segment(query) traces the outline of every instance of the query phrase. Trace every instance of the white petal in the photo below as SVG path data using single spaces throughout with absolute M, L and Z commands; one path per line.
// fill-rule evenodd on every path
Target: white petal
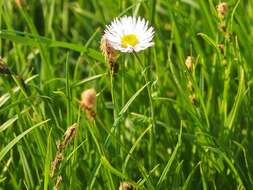
M 106 28 L 104 32 L 106 37 L 113 48 L 120 51 L 125 53 L 128 52 L 134 52 L 132 51 L 138 52 L 143 50 L 154 45 L 152 41 L 154 36 L 154 29 L 155 28 L 151 27 L 148 28 L 148 21 L 139 17 L 138 18 L 130 16 L 124 16 L 120 18 L 115 18 L 111 23 L 111 24 L 106 26 Z M 129 46 L 125 48 L 123 48 L 121 44 L 122 38 L 125 35 L 130 35 L 128 34 L 133 34 L 137 36 L 139 43 L 134 46 Z

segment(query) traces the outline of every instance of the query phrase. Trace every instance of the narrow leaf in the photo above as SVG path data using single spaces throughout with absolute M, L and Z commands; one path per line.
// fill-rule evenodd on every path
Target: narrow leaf
M 7 153 L 12 149 L 12 147 L 16 145 L 19 141 L 20 140 L 26 135 L 32 131 L 34 129 L 44 124 L 50 120 L 50 119 L 43 121 L 33 126 L 22 133 L 13 139 L 8 145 L 4 147 L 2 151 L 0 153 L 0 161 L 2 161 L 2 160 Z
M 143 91 L 146 86 L 150 84 L 150 82 L 147 83 L 134 94 L 125 105 L 121 110 L 119 114 L 120 115 L 124 114 L 127 110 L 129 107 L 140 93 Z

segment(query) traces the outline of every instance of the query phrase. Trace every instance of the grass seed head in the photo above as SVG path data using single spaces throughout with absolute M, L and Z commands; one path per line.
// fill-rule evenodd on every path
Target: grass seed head
M 59 190 L 59 188 L 61 184 L 62 180 L 62 176 L 58 176 L 57 179 L 56 183 L 54 187 L 54 190 Z
M 225 21 L 221 21 L 218 25 L 218 29 L 222 32 L 226 32 L 226 26 Z
M 88 89 L 82 92 L 81 97 L 81 106 L 83 109 L 87 109 L 90 110 L 95 108 L 96 104 L 96 92 L 94 88 L 90 88 L 92 89 Z
M 0 57 L 0 73 L 2 74 L 6 74 L 10 75 L 11 73 L 8 67 L 5 63 L 3 59 Z
M 127 182 L 121 182 L 120 185 L 119 190 L 133 190 L 133 187 Z
M 195 93 L 194 93 L 189 96 L 189 97 L 192 104 L 196 106 L 198 103 L 198 101 Z
M 188 68 L 188 69 L 190 72 L 193 68 L 194 61 L 192 56 L 188 56 L 186 59 L 185 63 L 187 68 Z
M 57 150 L 61 152 L 64 148 L 63 144 L 59 139 L 56 143 L 57 147 Z
M 63 144 L 62 142 L 64 148 L 65 147 L 69 144 L 70 144 L 70 143 L 76 134 L 77 123 L 76 125 L 76 123 L 74 124 L 67 129 L 64 136 L 65 136 L 64 139 Z
M 194 91 L 193 90 L 193 84 L 191 80 L 189 80 L 187 84 L 187 87 L 190 92 Z
M 93 120 L 95 118 L 96 114 L 95 110 L 96 106 L 96 92 L 94 88 L 90 88 L 92 89 L 88 89 L 82 92 L 81 96 L 81 100 L 80 105 L 81 103 L 81 109 L 82 107 L 83 111 L 85 111 L 87 116 L 89 120 Z
M 217 10 L 218 16 L 221 20 L 225 20 L 224 19 L 227 14 L 228 10 L 228 6 L 226 2 L 222 2 L 217 5 Z
M 56 156 L 54 160 L 51 165 L 50 176 L 52 179 L 54 177 L 55 171 L 57 167 L 60 162 L 61 161 L 65 158 L 64 157 L 62 153 L 61 152 L 57 152 Z
M 25 5 L 26 4 L 26 0 L 15 0 L 16 5 L 19 7 L 21 7 Z
M 111 70 L 116 72 L 117 66 L 116 61 L 117 57 L 117 53 L 115 49 L 111 46 L 108 40 L 104 34 L 101 39 L 100 48 L 106 60 L 109 64 Z
M 222 54 L 224 54 L 224 50 L 225 48 L 224 44 L 218 44 L 218 48 L 219 48 Z

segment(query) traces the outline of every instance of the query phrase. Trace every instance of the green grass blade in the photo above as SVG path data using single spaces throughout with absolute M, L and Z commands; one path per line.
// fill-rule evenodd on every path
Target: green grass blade
M 156 189 L 160 189 L 160 185 L 161 186 L 163 181 L 165 180 L 166 176 L 170 169 L 172 164 L 174 161 L 176 157 L 178 150 L 180 147 L 182 143 L 181 139 L 182 133 L 182 127 L 181 125 L 180 131 L 178 137 L 178 141 L 174 150 L 164 169 L 156 185 Z
M 204 172 L 203 171 L 201 164 L 200 167 L 201 178 L 203 190 L 208 190 L 206 181 Z
M 229 114 L 227 121 L 224 125 L 230 129 L 232 128 L 235 118 L 239 110 L 239 107 L 243 97 L 244 97 L 245 93 L 244 71 L 241 66 L 240 71 L 240 78 L 239 82 L 237 95 L 236 95 L 234 103 L 230 113 Z
M 203 33 L 198 33 L 198 35 L 202 37 L 207 43 L 208 41 L 208 44 L 215 48 L 215 49 L 218 53 L 219 51 L 217 44 L 212 38 L 207 35 Z
M 150 125 L 150 126 L 146 128 L 135 142 L 132 147 L 128 153 L 126 158 L 125 159 L 123 166 L 123 172 L 124 174 L 127 166 L 127 164 L 130 158 L 133 153 L 133 152 L 142 139 L 145 134 L 152 128 L 152 125 Z
M 243 182 L 240 176 L 238 171 L 231 160 L 225 153 L 220 150 L 216 148 L 210 147 L 207 148 L 214 152 L 222 156 L 227 163 L 230 168 L 234 174 L 234 176 L 238 183 L 238 185 L 240 185 L 244 186 Z
M 22 147 L 23 146 L 18 145 L 18 149 L 20 156 L 23 169 L 25 175 L 25 179 L 27 186 L 28 184 L 29 189 L 33 189 L 34 187 L 34 183 L 33 176 L 31 172 L 30 166 L 31 166 L 27 159 Z
M 67 42 L 55 41 L 48 38 L 42 37 L 37 35 L 33 35 L 28 33 L 15 32 L 11 32 L 2 30 L 1 32 L 0 30 L 0 38 L 7 39 L 17 43 L 20 43 L 24 45 L 35 46 L 37 46 L 41 44 L 45 44 L 46 46 L 51 47 L 64 48 L 72 50 L 79 52 L 83 52 L 89 56 L 89 57 L 93 58 L 98 61 L 102 63 L 106 63 L 103 55 L 99 52 L 95 50 L 90 48 L 86 48 L 85 46 Z M 27 35 L 25 36 L 21 36 L 20 33 L 24 35 Z
M 109 73 L 102 73 L 104 74 L 100 74 L 90 77 L 86 78 L 78 82 L 72 84 L 71 87 L 74 88 L 72 87 L 77 87 L 91 81 L 96 80 L 96 79 L 101 78 L 107 75 Z
M 18 117 L 16 114 L 15 116 L 8 120 L 0 126 L 0 133 L 4 131 L 5 130 L 15 122 L 18 118 Z
M 127 179 L 127 176 L 126 176 L 121 172 L 114 168 L 106 158 L 107 157 L 103 156 L 101 158 L 101 162 L 104 167 L 112 173 L 124 179 Z
M 48 122 L 49 121 L 51 120 L 49 119 L 44 121 L 43 121 L 31 127 L 16 137 L 6 146 L 1 150 L 0 155 L 0 161 L 2 161 L 2 160 L 5 156 L 12 148 L 14 146 L 26 135 L 32 131 L 34 129 Z
M 50 129 L 47 140 L 47 145 L 46 156 L 44 162 L 44 190 L 47 190 L 49 185 L 50 170 L 51 162 L 52 152 L 52 148 L 51 143 L 52 145 L 51 138 L 52 128 L 50 128 Z
M 151 83 L 149 82 L 147 83 L 143 86 L 132 96 L 121 110 L 119 113 L 119 115 L 121 115 L 125 113 L 128 109 L 129 107 L 133 102 L 136 98 L 145 88 L 146 87 Z
M 10 93 L 6 93 L 0 97 L 0 107 L 2 107 L 10 98 L 11 94 Z M 31 81 L 37 77 L 39 76 L 37 75 L 35 75 L 31 77 L 26 80 L 25 79 L 25 84 L 27 84 Z M 12 93 L 16 93 L 17 92 L 20 90 L 20 87 L 16 87 L 12 89 Z
M 191 171 L 186 180 L 182 188 L 182 190 L 187 190 L 188 189 L 193 176 L 193 175 L 195 172 L 197 168 L 200 164 L 202 162 L 199 162 Z

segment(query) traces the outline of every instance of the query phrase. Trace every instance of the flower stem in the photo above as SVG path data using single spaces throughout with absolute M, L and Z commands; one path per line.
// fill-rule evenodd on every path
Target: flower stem
M 112 70 L 110 73 L 110 86 L 111 90 L 110 88 L 111 92 L 111 95 L 113 107 L 113 113 L 114 121 L 117 117 L 117 116 L 116 101 L 114 91 L 114 75 Z
M 150 154 L 149 158 L 149 166 L 152 167 L 154 159 L 153 161 L 153 159 L 155 156 L 155 140 L 154 142 L 155 134 L 155 122 L 154 111 L 154 107 L 152 99 L 151 87 L 149 84 L 147 87 L 149 101 L 150 107 L 150 111 L 149 116 L 151 120 L 150 119 L 151 126 L 152 124 L 152 129 L 150 133 L 149 153 Z M 148 77 L 145 66 L 142 62 L 140 58 L 136 52 L 133 52 L 133 53 L 137 59 L 139 63 L 140 68 L 143 72 L 144 79 L 146 84 L 149 82 Z
M 115 88 L 114 83 L 114 76 L 115 78 L 113 71 L 110 71 L 110 79 L 111 89 L 111 93 L 113 108 L 113 121 L 115 122 L 117 119 L 118 115 L 118 111 L 116 103 L 115 92 L 114 94 L 115 90 L 114 92 Z M 116 144 L 116 155 L 120 155 L 120 153 L 121 149 L 120 144 Z M 120 136 L 120 128 L 121 127 L 117 126 L 115 128 L 115 136 Z

